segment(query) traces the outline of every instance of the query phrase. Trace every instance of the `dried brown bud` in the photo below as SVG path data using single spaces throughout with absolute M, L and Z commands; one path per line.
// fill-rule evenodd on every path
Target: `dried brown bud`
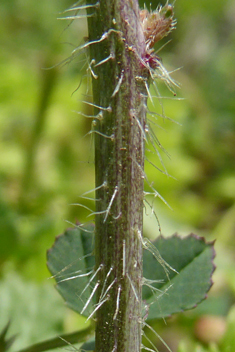
M 142 26 L 145 38 L 146 46 L 148 50 L 153 47 L 155 43 L 162 39 L 164 37 L 168 35 L 175 27 L 176 21 L 173 20 L 173 6 L 167 4 L 163 7 L 158 7 L 155 11 L 151 12 L 145 9 L 140 11 L 140 19 Z

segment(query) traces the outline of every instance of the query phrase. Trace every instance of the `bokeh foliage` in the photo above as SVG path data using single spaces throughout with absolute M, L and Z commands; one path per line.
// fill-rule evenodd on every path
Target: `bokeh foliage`
M 9 333 L 20 332 L 14 346 L 19 348 L 44 338 L 49 335 L 80 326 L 78 321 L 58 303 L 58 312 L 64 312 L 57 316 L 53 305 L 48 304 L 53 296 L 56 303 L 59 299 L 51 283 L 45 282 L 49 275 L 46 266 L 45 254 L 56 236 L 67 227 L 66 220 L 73 223 L 87 221 L 88 212 L 82 208 L 70 204 L 81 203 L 80 195 L 94 187 L 94 173 L 91 135 L 84 137 L 91 129 L 91 120 L 83 118 L 74 112 L 79 110 L 91 116 L 92 110 L 81 102 L 88 99 L 86 79 L 82 79 L 86 72 L 83 68 L 85 56 L 78 58 L 66 66 L 45 70 L 69 56 L 72 49 L 82 43 L 86 33 L 86 21 L 80 20 L 67 27 L 68 23 L 56 19 L 59 12 L 72 5 L 70 0 L 32 2 L 28 0 L 1 0 L 0 5 L 0 71 L 0 147 L 0 268 L 1 284 L 0 317 L 0 329 L 5 326 L 8 319 L 12 319 L 12 327 Z M 182 86 L 176 95 L 186 100 L 162 99 L 165 114 L 177 123 L 158 117 L 156 131 L 160 142 L 170 156 L 160 152 L 170 178 L 160 173 L 146 161 L 146 171 L 148 178 L 173 209 L 173 212 L 157 198 L 154 203 L 164 235 L 170 235 L 176 231 L 184 234 L 192 231 L 211 240 L 217 238 L 217 269 L 214 287 L 207 301 L 190 314 L 182 315 L 169 322 L 171 333 L 194 344 L 195 336 L 192 332 L 202 315 L 217 315 L 225 319 L 230 309 L 229 326 L 234 326 L 233 309 L 235 290 L 234 258 L 235 238 L 235 174 L 234 170 L 235 150 L 235 43 L 235 0 L 202 0 L 198 1 L 176 0 L 175 11 L 178 23 L 177 28 L 171 35 L 172 40 L 159 53 L 166 67 L 174 72 L 179 66 L 183 68 L 171 74 Z M 156 236 L 156 220 L 152 216 L 145 217 L 145 235 Z M 48 328 L 42 330 L 47 314 L 54 319 Z M 161 96 L 174 97 L 165 87 L 160 86 Z M 39 307 L 44 307 L 45 315 L 33 315 Z M 157 99 L 154 107 L 150 106 L 151 110 L 162 111 Z M 157 166 L 162 167 L 154 154 L 149 157 Z M 30 301 L 29 315 L 25 315 L 23 307 Z M 18 288 L 26 293 L 11 299 Z M 83 204 L 93 209 L 93 202 L 84 199 Z M 171 338 L 173 349 L 179 338 Z M 47 294 L 39 293 L 45 285 Z M 158 328 L 165 335 L 165 327 Z M 152 9 L 158 4 L 152 0 Z M 226 344 L 221 342 L 221 352 Z M 17 300 L 17 304 L 5 304 Z M 37 293 L 27 294 L 35 289 Z

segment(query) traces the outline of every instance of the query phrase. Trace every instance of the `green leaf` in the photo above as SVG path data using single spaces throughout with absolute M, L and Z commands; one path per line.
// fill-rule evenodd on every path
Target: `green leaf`
M 17 335 L 11 336 L 10 338 L 6 338 L 7 333 L 10 325 L 10 321 L 9 321 L 0 333 L 0 352 L 4 352 L 8 350 L 14 342 Z
M 152 244 L 157 248 L 165 262 L 167 263 L 179 273 L 172 270 L 168 271 L 169 280 L 167 277 L 163 266 L 153 255 L 150 251 L 145 251 L 143 260 L 144 264 L 144 277 L 148 279 L 155 280 L 164 279 L 161 282 L 151 284 L 156 289 L 143 288 L 143 299 L 149 307 L 147 320 L 166 317 L 178 312 L 193 308 L 199 303 L 206 298 L 206 295 L 212 284 L 211 276 L 215 269 L 213 259 L 215 255 L 213 242 L 206 243 L 204 238 L 192 234 L 182 239 L 176 234 L 171 237 L 166 238 L 160 237 Z M 164 268 L 169 270 L 167 267 Z
M 9 352 L 21 350 L 26 346 L 30 345 L 38 341 L 47 339 L 55 335 L 61 335 L 64 327 L 64 319 L 66 311 L 63 304 L 53 288 L 49 283 L 34 283 L 23 280 L 16 272 L 8 272 L 1 278 L 0 285 L 0 342 L 2 350 L 5 342 Z M 5 324 L 10 319 L 10 326 Z M 11 345 L 15 336 L 14 344 Z
M 67 347 L 73 344 L 76 344 L 82 342 L 88 338 L 91 333 L 93 333 L 93 328 L 94 327 L 90 326 L 89 327 L 83 330 L 77 331 L 72 333 L 60 335 L 60 336 L 47 340 L 38 343 L 27 347 L 17 352 L 42 352 L 60 347 Z
M 53 247 L 47 252 L 47 264 L 50 271 L 54 277 L 57 283 L 56 288 L 64 299 L 69 307 L 75 311 L 87 317 L 89 316 L 94 301 L 91 299 L 89 304 L 83 313 L 84 307 L 92 292 L 94 280 L 90 282 L 91 276 L 95 273 L 93 272 L 94 266 L 94 256 L 92 255 L 93 247 L 93 242 L 94 226 L 90 225 L 83 230 L 81 228 L 69 229 L 62 235 L 57 237 Z
M 234 351 L 235 349 L 235 333 L 234 335 L 235 327 L 235 306 L 234 304 L 231 308 L 227 317 L 227 328 L 224 336 L 221 342 L 221 352 Z
M 143 275 L 145 279 L 142 298 L 147 309 L 146 315 L 148 320 L 166 317 L 172 314 L 193 308 L 204 299 L 212 284 L 211 276 L 215 268 L 213 261 L 215 255 L 213 242 L 206 243 L 204 239 L 192 234 L 184 238 L 175 235 L 166 238 L 160 237 L 152 243 L 148 242 L 149 250 L 144 250 L 143 263 Z M 70 229 L 56 239 L 54 246 L 48 252 L 48 268 L 54 276 L 57 282 L 57 288 L 69 307 L 81 314 L 87 317 L 92 309 L 93 300 L 92 298 L 86 310 L 82 311 L 92 292 L 95 280 L 90 280 L 94 272 L 91 272 L 94 266 L 93 245 L 93 237 L 94 227 L 90 226 L 83 230 L 79 229 Z M 86 276 L 80 276 L 89 272 L 90 274 Z M 173 267 L 175 270 L 168 269 Z
M 83 351 L 94 351 L 95 349 L 95 337 L 93 337 L 90 339 L 81 346 L 80 350 Z

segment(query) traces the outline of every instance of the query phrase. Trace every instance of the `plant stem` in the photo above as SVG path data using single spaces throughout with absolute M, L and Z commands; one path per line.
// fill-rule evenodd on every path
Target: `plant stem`
M 95 249 L 96 266 L 99 286 L 97 292 L 97 304 L 101 306 L 97 309 L 96 343 L 96 352 L 131 352 L 138 352 L 141 348 L 141 332 L 142 246 L 141 239 L 143 224 L 144 142 L 144 135 L 146 111 L 146 89 L 144 84 L 143 69 L 140 58 L 145 54 L 145 43 L 141 26 L 139 20 L 139 9 L 137 0 L 101 0 L 94 16 L 88 19 L 90 58 L 93 64 L 93 103 L 100 108 L 95 108 L 95 113 L 98 117 L 95 121 L 95 142 L 96 194 L 96 226 Z M 103 64 L 94 66 L 103 60 Z M 87 12 L 94 13 L 94 8 Z

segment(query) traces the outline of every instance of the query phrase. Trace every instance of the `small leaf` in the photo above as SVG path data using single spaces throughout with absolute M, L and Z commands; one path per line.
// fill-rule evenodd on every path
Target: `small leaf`
M 92 255 L 93 247 L 94 226 L 90 225 L 83 230 L 80 228 L 69 229 L 63 234 L 57 237 L 53 247 L 47 252 L 47 264 L 50 271 L 54 277 L 57 283 L 56 288 L 64 299 L 70 308 L 81 314 L 82 311 L 92 291 L 92 285 L 89 281 L 91 277 L 94 266 L 94 256 Z M 92 302 L 92 298 L 88 306 L 82 314 L 87 317 L 90 313 L 91 306 Z
M 199 303 L 206 298 L 206 294 L 210 288 L 212 284 L 211 276 L 215 269 L 213 259 L 215 255 L 213 242 L 206 243 L 204 239 L 192 234 L 182 239 L 176 234 L 171 237 L 166 238 L 160 237 L 153 243 L 160 253 L 165 262 L 175 269 L 179 274 L 173 271 L 169 271 L 169 281 L 166 275 L 163 267 L 155 258 L 150 251 L 144 251 L 144 268 L 143 272 L 145 278 L 156 281 L 162 278 L 164 281 L 150 284 L 156 289 L 143 288 L 143 298 L 149 307 L 148 315 L 147 319 L 163 318 L 178 312 L 193 308 Z M 151 281 L 146 281 L 148 285 Z

